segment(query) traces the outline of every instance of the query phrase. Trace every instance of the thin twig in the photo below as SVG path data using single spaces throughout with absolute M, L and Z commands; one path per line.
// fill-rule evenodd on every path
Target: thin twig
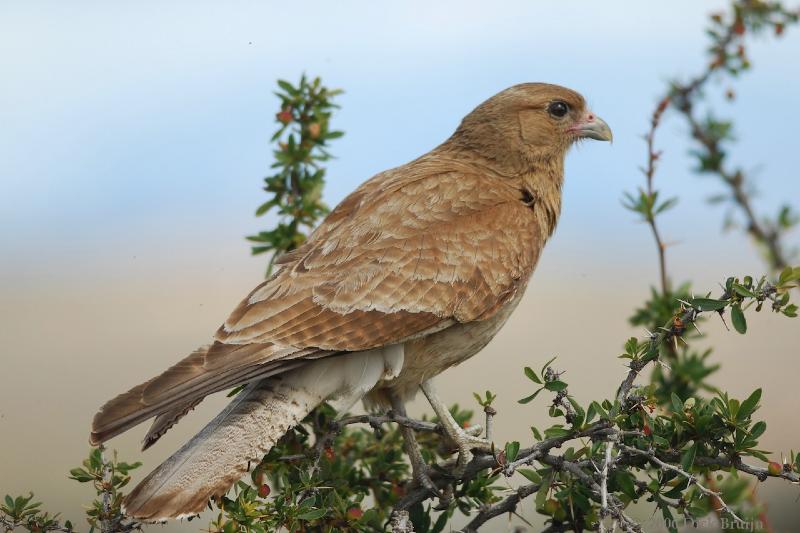
M 669 470 L 682 476 L 687 480 L 688 484 L 696 486 L 703 494 L 716 500 L 720 505 L 722 509 L 738 522 L 743 523 L 743 521 L 724 501 L 719 493 L 711 490 L 700 484 L 696 477 L 692 474 L 672 464 L 663 461 L 657 457 L 655 453 L 643 450 L 622 444 L 618 447 L 623 451 L 644 456 L 649 461 L 664 470 Z
M 541 486 L 539 483 L 531 483 L 517 488 L 513 493 L 502 500 L 494 504 L 486 506 L 462 529 L 462 533 L 476 533 L 479 527 L 489 520 L 497 516 L 515 511 L 520 501 L 537 492 Z

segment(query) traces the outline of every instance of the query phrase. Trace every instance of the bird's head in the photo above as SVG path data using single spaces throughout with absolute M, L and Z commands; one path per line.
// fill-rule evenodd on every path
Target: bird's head
M 525 83 L 508 88 L 485 101 L 464 118 L 452 139 L 456 142 L 478 152 L 489 159 L 518 166 L 544 161 L 563 160 L 568 148 L 577 141 L 584 139 L 612 141 L 612 133 L 608 125 L 588 108 L 584 99 L 579 93 L 564 87 L 542 83 Z

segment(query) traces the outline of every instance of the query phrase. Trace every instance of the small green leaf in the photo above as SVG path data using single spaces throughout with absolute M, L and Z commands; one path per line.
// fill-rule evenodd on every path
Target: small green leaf
M 682 454 L 681 461 L 681 465 L 684 471 L 689 472 L 694 462 L 697 450 L 697 443 L 695 443 L 690 447 Z
M 652 435 L 653 442 L 657 445 L 666 448 L 669 446 L 669 442 L 664 438 L 657 435 Z
M 750 431 L 750 436 L 752 439 L 756 439 L 763 434 L 767 427 L 765 422 L 760 421 L 755 423 L 752 427 Z
M 535 503 L 537 510 L 542 510 L 546 501 L 550 486 L 550 482 L 546 483 L 542 483 L 536 495 L 535 499 Z
M 636 499 L 636 491 L 633 479 L 633 475 L 628 472 L 620 471 L 615 472 L 615 481 L 619 486 L 621 491 L 632 499 Z
M 522 399 L 518 400 L 518 403 L 522 404 L 526 404 L 530 402 L 534 399 L 536 398 L 536 397 L 544 388 L 542 387 L 537 390 L 532 394 Z
M 545 388 L 550 391 L 557 392 L 565 390 L 567 387 L 567 385 L 564 381 L 556 380 L 545 383 Z
M 728 300 L 721 300 L 706 298 L 695 298 L 690 300 L 691 305 L 701 311 L 716 311 L 725 308 L 728 303 Z
M 297 90 L 288 82 L 284 80 L 277 80 L 277 84 L 288 93 L 288 94 L 293 95 L 297 94 Z
M 597 412 L 595 406 L 596 402 L 592 402 L 589 406 L 586 413 L 585 424 L 589 424 L 597 414 Z
M 531 469 L 517 469 L 517 473 L 518 472 L 531 482 L 536 483 L 540 483 L 542 479 L 540 475 L 535 471 Z
M 677 395 L 673 391 L 671 394 L 671 401 L 673 409 L 675 412 L 680 413 L 684 410 L 683 409 L 684 404 Z
M 77 481 L 81 483 L 88 482 L 94 480 L 94 476 L 91 475 L 82 468 L 75 468 L 70 471 L 70 478 Z
M 737 421 L 744 421 L 757 409 L 762 393 L 762 389 L 760 388 L 754 391 L 747 399 L 743 401 L 739 407 L 736 417 Z
M 524 370 L 526 376 L 532 381 L 538 384 L 542 384 L 542 382 L 534 370 L 529 367 L 525 367 Z
M 732 283 L 732 287 L 735 292 L 741 296 L 749 298 L 756 298 L 756 294 L 749 290 L 743 285 L 736 283 Z
M 546 370 L 553 361 L 555 361 L 556 357 L 552 357 L 548 362 L 544 364 L 540 371 L 540 375 L 544 375 Z
M 739 305 L 735 305 L 731 307 L 731 317 L 733 325 L 736 331 L 741 334 L 745 334 L 747 330 L 747 326 L 746 319 L 742 310 Z
M 515 460 L 518 454 L 520 448 L 520 444 L 517 440 L 506 444 L 505 449 L 505 453 L 507 461 L 511 462 Z
M 545 437 L 551 438 L 552 437 L 561 437 L 566 436 L 571 434 L 570 430 L 558 426 L 554 426 L 544 430 Z
M 319 509 L 314 509 L 304 512 L 297 517 L 302 520 L 307 520 L 309 521 L 318 519 L 328 514 L 326 509 L 317 508 Z

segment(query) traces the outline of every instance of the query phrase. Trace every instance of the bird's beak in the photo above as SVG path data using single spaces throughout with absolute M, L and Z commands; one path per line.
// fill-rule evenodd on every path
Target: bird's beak
M 577 123 L 573 129 L 577 136 L 583 138 L 589 138 L 604 141 L 612 141 L 613 137 L 612 132 L 607 123 L 590 111 Z

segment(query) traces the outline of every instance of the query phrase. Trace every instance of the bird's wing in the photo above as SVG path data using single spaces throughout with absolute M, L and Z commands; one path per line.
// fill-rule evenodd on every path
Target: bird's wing
M 532 272 L 544 241 L 537 217 L 522 199 L 522 193 L 507 180 L 461 170 L 433 172 L 420 163 L 423 171 L 395 170 L 373 178 L 337 207 L 304 246 L 281 259 L 278 273 L 251 292 L 218 331 L 216 338 L 224 347 L 269 342 L 301 348 L 318 348 L 332 352 L 362 350 L 399 342 L 455 323 L 489 318 L 511 298 Z
M 216 333 L 216 341 L 210 348 L 197 351 L 157 377 L 106 403 L 93 419 L 92 442 L 99 443 L 153 416 L 166 415 L 156 423 L 155 436 L 206 395 L 232 386 L 289 370 L 308 360 L 346 351 L 357 351 L 396 343 L 447 327 L 453 323 L 488 319 L 509 300 L 532 272 L 544 241 L 535 216 L 510 181 L 481 175 L 452 163 L 427 162 L 423 159 L 379 175 L 362 185 L 333 211 L 303 246 L 280 259 L 277 273 L 253 290 Z

